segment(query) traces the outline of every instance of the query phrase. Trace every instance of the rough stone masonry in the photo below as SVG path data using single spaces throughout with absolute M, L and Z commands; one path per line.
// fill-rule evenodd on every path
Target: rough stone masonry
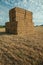
M 6 22 L 6 31 L 7 33 L 11 33 L 17 35 L 22 35 L 20 36 L 26 35 L 26 36 L 32 33 L 33 33 L 34 27 L 32 20 L 32 12 L 25 10 L 21 8 L 16 7 L 12 9 L 9 11 L 9 18 L 10 22 Z

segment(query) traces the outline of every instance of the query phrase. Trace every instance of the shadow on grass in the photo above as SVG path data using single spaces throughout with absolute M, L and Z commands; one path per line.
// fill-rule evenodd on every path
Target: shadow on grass
M 17 35 L 17 33 L 10 33 L 4 32 L 0 32 L 0 35 Z
M 0 31 L 0 35 L 13 35 L 11 33 L 1 32 Z

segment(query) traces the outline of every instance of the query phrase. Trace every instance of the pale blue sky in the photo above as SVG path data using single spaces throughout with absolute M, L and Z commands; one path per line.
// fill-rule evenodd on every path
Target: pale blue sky
M 43 0 L 0 0 L 0 25 L 4 25 L 6 21 L 7 23 L 9 20 L 9 10 L 15 7 L 20 7 L 30 11 L 33 12 L 33 21 L 35 25 L 41 25 L 42 24 L 43 26 Z

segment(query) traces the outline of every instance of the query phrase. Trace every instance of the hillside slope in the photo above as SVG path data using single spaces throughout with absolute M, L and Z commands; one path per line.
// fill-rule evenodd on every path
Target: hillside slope
M 7 34 L 3 32 L 5 30 L 3 29 L 1 30 L 0 28 L 0 65 L 43 65 L 43 27 L 35 27 L 35 33 L 33 35 L 29 35 L 27 38 L 23 38 L 18 36 Z M 40 32 L 39 33 L 39 31 L 40 31 Z

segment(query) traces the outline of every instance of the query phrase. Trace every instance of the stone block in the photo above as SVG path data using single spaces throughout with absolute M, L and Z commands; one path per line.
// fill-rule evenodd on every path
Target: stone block
M 8 32 L 14 34 L 23 36 L 24 34 L 24 36 L 29 34 L 32 33 L 33 29 L 34 31 L 34 26 L 32 20 L 32 12 L 25 10 L 21 8 L 17 8 L 19 7 L 15 8 L 14 8 L 9 11 L 9 18 L 10 22 L 7 22 L 6 25 L 6 32 Z

